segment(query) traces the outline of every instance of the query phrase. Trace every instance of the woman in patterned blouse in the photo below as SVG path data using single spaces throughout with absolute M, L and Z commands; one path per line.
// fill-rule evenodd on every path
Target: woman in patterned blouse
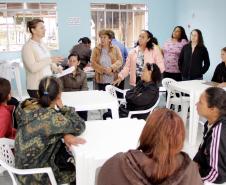
M 177 81 L 181 81 L 182 79 L 180 71 L 178 65 L 178 60 L 181 50 L 185 44 L 187 44 L 188 41 L 184 28 L 180 26 L 176 26 L 173 31 L 171 38 L 167 41 L 165 43 L 162 48 L 163 50 L 165 66 L 164 78 L 171 78 Z

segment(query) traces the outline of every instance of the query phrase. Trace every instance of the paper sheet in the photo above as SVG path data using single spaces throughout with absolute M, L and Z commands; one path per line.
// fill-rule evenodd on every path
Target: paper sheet
M 60 73 L 55 74 L 54 76 L 58 78 L 59 78 L 68 74 L 72 73 L 75 69 L 75 67 L 73 66 L 69 68 L 65 70 L 64 70 Z

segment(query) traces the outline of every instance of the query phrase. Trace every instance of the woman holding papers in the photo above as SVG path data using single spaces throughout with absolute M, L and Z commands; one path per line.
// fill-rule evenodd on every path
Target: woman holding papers
M 68 66 L 70 67 L 74 67 L 74 71 L 71 73 L 64 76 L 60 78 L 62 82 L 63 86 L 63 91 L 69 92 L 67 91 L 81 91 L 88 90 L 87 83 L 86 73 L 78 67 L 80 64 L 80 58 L 78 54 L 70 54 L 68 57 Z
M 27 91 L 30 96 L 34 98 L 38 98 L 38 85 L 41 79 L 46 76 L 51 76 L 53 71 L 56 72 L 60 72 L 61 70 L 56 64 L 64 60 L 63 59 L 62 57 L 51 57 L 49 50 L 47 48 L 41 40 L 45 35 L 45 31 L 44 22 L 40 19 L 33 19 L 27 23 L 27 27 L 30 33 L 31 33 L 31 37 L 25 44 L 22 49 L 22 59 L 26 72 L 26 78 Z
M 80 58 L 78 54 L 70 54 L 68 57 L 68 64 L 70 68 L 73 67 L 74 67 L 74 71 L 60 78 L 62 82 L 63 87 L 63 91 L 67 92 L 70 91 L 84 91 L 88 90 L 86 73 L 79 67 L 80 63 Z M 88 116 L 88 112 L 86 111 L 81 111 L 77 112 L 81 118 L 82 118 L 86 121 Z

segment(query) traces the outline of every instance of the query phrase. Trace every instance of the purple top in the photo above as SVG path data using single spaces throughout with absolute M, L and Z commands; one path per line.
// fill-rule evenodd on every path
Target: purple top
M 163 46 L 164 59 L 165 67 L 165 72 L 174 73 L 180 73 L 180 71 L 178 65 L 178 61 L 180 53 L 184 45 L 187 44 L 187 41 L 184 39 L 181 40 L 181 42 L 173 42 L 172 39 L 169 39 Z

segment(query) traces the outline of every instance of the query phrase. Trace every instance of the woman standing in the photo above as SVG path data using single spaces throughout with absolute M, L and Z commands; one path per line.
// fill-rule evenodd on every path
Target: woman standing
M 179 68 L 182 74 L 182 80 L 188 80 L 203 79 L 203 74 L 205 74 L 209 68 L 210 64 L 209 55 L 206 47 L 205 47 L 201 31 L 197 29 L 194 29 L 191 33 L 191 41 L 183 47 L 181 52 L 180 55 L 178 63 L 179 64 Z
M 26 79 L 27 91 L 30 96 L 34 98 L 38 98 L 38 86 L 41 79 L 46 76 L 50 76 L 52 75 L 52 71 L 56 72 L 60 72 L 61 70 L 62 69 L 55 64 L 63 61 L 63 57 L 51 57 L 49 51 L 42 41 L 41 41 L 44 36 L 45 36 L 45 32 L 44 21 L 40 19 L 33 19 L 27 23 L 27 27 L 30 33 L 31 33 L 31 37 L 25 44 L 22 49 L 22 58 L 23 62 L 26 72 Z
M 217 66 L 214 72 L 214 74 L 212 78 L 212 81 L 219 83 L 221 83 L 217 86 L 221 87 L 225 87 L 226 85 L 226 47 L 224 47 L 221 52 L 221 56 L 222 62 L 219 64 Z
M 163 73 L 165 69 L 163 58 L 160 48 L 155 44 L 156 40 L 151 33 L 147 30 L 142 30 L 139 36 L 138 44 L 136 48 L 135 48 L 130 51 L 126 61 L 125 65 L 121 71 L 118 76 L 118 79 L 113 83 L 116 84 L 120 84 L 120 82 L 130 74 L 130 85 L 134 87 L 136 86 L 137 81 L 139 81 L 141 76 L 142 71 L 146 63 L 153 63 L 157 64 L 161 72 Z
M 164 59 L 165 67 L 164 78 L 171 78 L 177 81 L 181 81 L 182 79 L 178 64 L 178 61 L 180 53 L 184 45 L 187 44 L 188 41 L 184 28 L 180 26 L 176 26 L 173 31 L 171 38 L 164 44 L 162 50 L 163 48 Z
M 101 43 L 93 49 L 91 57 L 92 68 L 93 67 L 95 71 L 95 79 L 99 90 L 105 90 L 106 85 L 108 85 L 112 83 L 117 77 L 119 68 L 122 66 L 122 57 L 121 52 L 118 47 L 116 47 L 111 44 L 112 36 L 110 32 L 106 30 L 101 30 L 99 33 L 100 41 Z

